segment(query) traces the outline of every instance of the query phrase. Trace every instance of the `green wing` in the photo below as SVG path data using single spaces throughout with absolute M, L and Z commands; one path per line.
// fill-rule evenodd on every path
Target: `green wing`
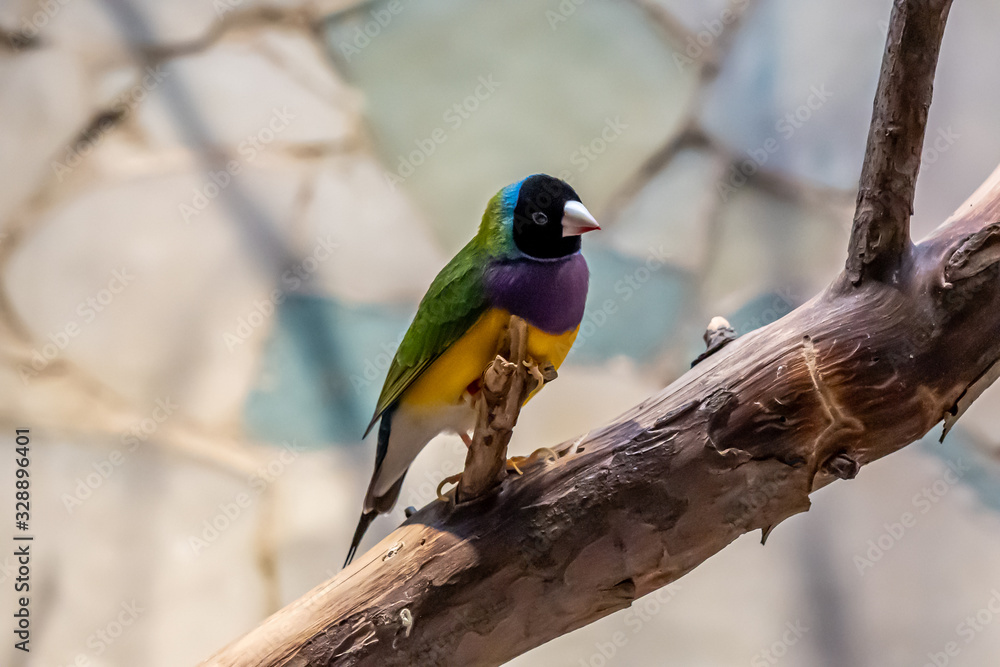
M 487 309 L 488 305 L 483 284 L 484 266 L 487 259 L 473 239 L 438 274 L 420 303 L 416 314 L 399 347 L 391 364 L 371 422 L 365 432 L 365 437 L 381 416 L 434 360 L 465 333 Z

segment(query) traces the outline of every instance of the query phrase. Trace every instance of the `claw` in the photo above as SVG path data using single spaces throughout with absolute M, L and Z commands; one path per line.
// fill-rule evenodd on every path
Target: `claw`
M 508 468 L 512 468 L 519 475 L 523 474 L 521 466 L 526 468 L 545 457 L 554 461 L 558 459 L 558 453 L 548 447 L 544 447 L 535 450 L 528 456 L 519 456 L 508 458 L 507 463 Z
M 580 445 L 586 438 L 589 435 L 590 431 L 580 436 L 570 447 L 567 451 L 567 455 L 571 455 L 575 454 L 578 450 Z
M 445 502 L 449 501 L 449 497 L 441 492 L 445 485 L 451 483 L 457 483 L 461 478 L 461 473 L 460 473 L 447 477 L 440 482 L 436 490 L 437 499 Z
M 513 469 L 518 475 L 523 475 L 523 471 L 519 468 L 519 464 L 523 463 L 526 459 L 526 457 L 519 456 L 515 457 L 511 457 L 507 459 L 506 464 L 509 468 Z
M 539 460 L 543 457 L 548 458 L 554 461 L 558 460 L 559 456 L 557 452 L 547 447 L 543 447 L 535 450 L 528 458 L 529 463 Z
M 558 376 L 555 368 L 550 362 L 546 362 L 542 367 L 532 361 L 525 361 L 524 364 L 530 374 L 537 382 L 539 386 L 543 385 L 553 380 Z

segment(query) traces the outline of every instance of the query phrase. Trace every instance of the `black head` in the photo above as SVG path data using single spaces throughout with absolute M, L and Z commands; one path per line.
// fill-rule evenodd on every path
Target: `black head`
M 537 174 L 527 178 L 522 182 L 513 213 L 513 240 L 518 249 L 530 256 L 543 259 L 563 257 L 579 251 L 581 247 L 581 236 L 584 232 L 599 228 L 596 222 L 580 201 L 579 197 L 569 184 L 559 179 L 543 174 Z

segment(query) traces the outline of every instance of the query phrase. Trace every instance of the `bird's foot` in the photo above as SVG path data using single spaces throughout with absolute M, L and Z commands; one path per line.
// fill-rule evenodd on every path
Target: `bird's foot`
M 588 432 L 580 436 L 570 447 L 566 452 L 566 455 L 572 455 L 576 453 L 579 449 L 579 447 L 590 433 L 590 430 Z
M 463 474 L 459 473 L 454 475 L 447 477 L 440 482 L 436 490 L 437 499 L 445 502 L 449 501 L 449 497 L 442 491 L 445 486 L 453 483 L 457 485 Z
M 508 470 L 512 470 L 519 475 L 523 474 L 521 467 L 527 468 L 537 461 L 544 459 L 550 459 L 554 461 L 558 459 L 558 455 L 554 450 L 544 447 L 536 450 L 530 455 L 526 457 L 519 456 L 508 458 L 506 463 Z
M 530 374 L 536 381 L 538 386 L 543 385 L 555 379 L 558 374 L 553 364 L 549 362 L 547 362 L 540 366 L 536 363 L 532 361 L 525 361 L 524 363 Z

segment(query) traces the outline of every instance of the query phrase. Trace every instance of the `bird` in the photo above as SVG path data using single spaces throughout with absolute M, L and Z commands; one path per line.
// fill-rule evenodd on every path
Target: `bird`
M 545 174 L 534 174 L 501 189 L 488 203 L 476 235 L 442 268 L 421 300 L 413 320 L 397 348 L 364 438 L 379 423 L 374 471 L 365 496 L 362 512 L 344 566 L 350 564 L 368 527 L 378 514 L 389 512 L 396 503 L 407 469 L 424 446 L 441 432 L 457 432 L 468 443 L 468 431 L 474 426 L 480 377 L 493 358 L 513 314 L 527 323 L 527 353 L 537 364 L 559 367 L 572 347 L 583 318 L 590 273 L 581 251 L 581 235 L 601 228 L 569 183 Z

